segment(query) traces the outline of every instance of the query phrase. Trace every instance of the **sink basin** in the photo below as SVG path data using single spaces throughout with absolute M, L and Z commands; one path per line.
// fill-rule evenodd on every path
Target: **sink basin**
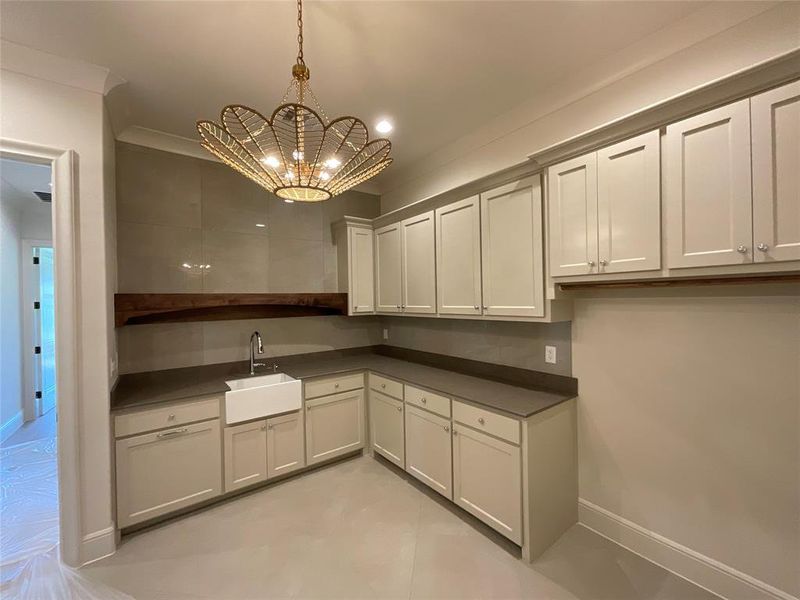
M 232 424 L 300 409 L 302 405 L 301 381 L 293 378 L 283 373 L 277 373 L 225 381 L 230 389 L 225 395 L 225 406 L 226 424 Z

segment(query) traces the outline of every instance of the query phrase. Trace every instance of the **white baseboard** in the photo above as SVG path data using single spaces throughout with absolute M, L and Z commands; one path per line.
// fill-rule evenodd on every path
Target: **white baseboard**
M 81 561 L 83 567 L 115 553 L 116 549 L 116 529 L 113 525 L 109 527 L 86 535 L 81 539 Z
M 713 593 L 729 600 L 799 600 L 795 596 L 669 539 L 581 498 L 579 502 L 579 522 L 587 528 L 677 575 Z
M 24 422 L 23 411 L 21 410 L 5 422 L 0 428 L 0 442 L 4 442 L 20 428 Z

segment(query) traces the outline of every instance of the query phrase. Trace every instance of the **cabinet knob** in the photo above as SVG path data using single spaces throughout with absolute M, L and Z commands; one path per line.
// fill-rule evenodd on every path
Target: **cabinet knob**
M 590 261 L 587 262 L 587 264 L 589 267 L 593 267 L 595 266 L 595 262 L 590 260 Z
M 402 412 L 402 406 L 398 406 L 397 409 L 398 412 Z
M 766 244 L 764 243 L 760 243 L 756 246 L 759 251 L 766 252 L 769 248 L 770 247 Z
M 402 308 L 404 309 L 406 307 L 405 304 L 402 304 L 401 307 Z
M 267 427 L 266 425 L 262 425 L 260 429 L 262 430 L 260 431 L 264 431 L 268 428 Z M 271 429 L 271 426 L 270 427 Z
M 386 385 L 385 383 L 382 383 L 381 386 L 382 389 L 385 389 Z
M 457 435 L 457 430 L 453 429 L 452 431 L 452 435 L 455 435 L 453 436 Z
M 396 308 L 399 309 L 402 307 L 400 305 L 396 305 Z
M 484 305 L 483 308 L 483 310 L 488 310 L 489 307 L 486 305 Z
M 481 416 L 478 420 L 479 424 L 484 425 L 485 421 Z
M 174 421 L 176 419 L 176 415 L 175 414 L 172 414 L 168 415 L 168 420 L 170 421 Z
M 447 432 L 451 431 L 450 430 L 449 426 L 447 425 L 444 426 L 444 431 Z
M 339 385 L 341 384 L 337 383 L 334 385 L 335 389 L 337 389 L 341 386 Z
M 479 310 L 480 308 L 480 306 L 479 305 L 475 305 L 474 308 L 475 310 Z
M 747 247 L 743 245 L 739 245 L 737 248 L 737 252 L 741 253 L 743 254 L 747 252 Z
M 424 396 L 422 399 L 421 397 L 421 402 L 424 404 L 428 403 L 427 402 L 427 400 Z
M 606 260 L 605 259 L 601 259 L 599 262 L 600 265 L 602 266 L 606 266 L 608 264 Z

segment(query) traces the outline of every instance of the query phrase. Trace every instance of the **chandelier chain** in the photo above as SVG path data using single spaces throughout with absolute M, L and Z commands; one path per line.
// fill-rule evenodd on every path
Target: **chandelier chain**
M 305 65 L 304 61 L 303 46 L 303 23 L 302 4 L 302 0 L 297 0 L 297 7 L 298 15 L 297 20 L 298 30 L 298 34 L 297 38 L 298 42 L 298 48 L 297 64 Z

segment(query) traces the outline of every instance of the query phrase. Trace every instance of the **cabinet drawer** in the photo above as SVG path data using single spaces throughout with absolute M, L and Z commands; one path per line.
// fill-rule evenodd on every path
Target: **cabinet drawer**
M 473 428 L 516 444 L 520 444 L 520 426 L 519 421 L 467 404 L 457 401 L 453 401 L 453 420 Z
M 399 382 L 371 373 L 369 375 L 369 382 L 370 388 L 397 399 L 402 400 L 403 398 L 403 384 Z
M 185 403 L 122 414 L 115 417 L 115 437 L 118 438 L 179 425 L 216 418 L 220 417 L 220 397 L 213 397 L 205 400 Z
M 409 403 L 428 410 L 450 419 L 451 413 L 450 399 L 446 397 L 424 390 L 409 385 L 405 385 L 405 400 Z
M 359 373 L 310 381 L 305 383 L 305 398 L 310 399 L 341 392 L 364 388 L 364 378 L 363 373 Z

